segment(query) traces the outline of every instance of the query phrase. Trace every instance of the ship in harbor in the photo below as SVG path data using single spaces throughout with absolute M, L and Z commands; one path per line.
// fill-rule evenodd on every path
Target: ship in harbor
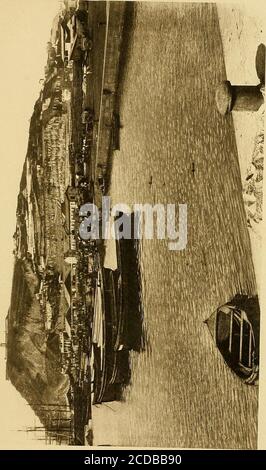
M 92 338 L 93 349 L 91 358 L 92 366 L 92 403 L 97 404 L 106 401 L 121 400 L 123 387 L 129 383 L 130 376 L 129 361 L 129 349 L 116 349 L 119 324 L 123 321 L 118 317 L 124 313 L 119 311 L 117 302 L 116 293 L 115 277 L 113 271 L 109 269 L 104 268 L 99 271 L 95 296 L 95 308 Z
M 96 404 L 106 401 L 122 400 L 123 388 L 130 383 L 130 350 L 138 350 L 143 342 L 142 329 L 142 318 L 140 313 L 139 280 L 136 267 L 137 263 L 137 256 L 133 240 L 122 239 L 114 241 L 116 253 L 116 268 L 112 269 L 102 266 L 98 272 L 97 285 L 95 290 L 94 317 L 92 332 L 92 351 L 91 358 L 92 380 L 92 403 Z

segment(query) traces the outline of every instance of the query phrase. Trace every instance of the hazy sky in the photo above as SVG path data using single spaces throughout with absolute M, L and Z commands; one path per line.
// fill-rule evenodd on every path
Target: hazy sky
M 16 202 L 22 169 L 27 147 L 29 124 L 34 104 L 38 96 L 40 88 L 39 80 L 43 78 L 46 59 L 46 44 L 49 39 L 52 21 L 59 8 L 60 0 L 0 0 L 0 38 L 1 60 L 0 95 L 0 155 L 2 163 L 0 174 L 0 184 L 1 192 L 0 207 L 2 218 L 0 229 L 0 268 L 1 272 L 0 295 L 0 320 L 1 342 L 4 329 L 4 321 L 9 307 L 13 265 L 13 241 L 12 237 L 15 227 Z M 34 425 L 34 413 L 10 383 L 5 381 L 4 374 L 4 350 L 0 350 L 0 395 L 1 399 L 0 416 L 0 447 L 13 446 L 29 446 L 34 444 L 24 432 L 15 432 L 17 428 Z

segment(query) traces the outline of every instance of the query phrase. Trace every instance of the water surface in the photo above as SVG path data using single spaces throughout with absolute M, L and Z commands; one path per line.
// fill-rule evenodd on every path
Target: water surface
M 186 250 L 179 252 L 168 251 L 168 241 L 148 240 L 142 242 L 139 262 L 142 276 L 142 296 L 148 343 L 147 351 L 132 354 L 132 383 L 125 392 L 125 402 L 110 409 L 104 405 L 96 410 L 94 424 L 96 443 L 104 444 L 107 438 L 113 444 L 129 446 L 256 448 L 257 427 L 258 393 L 257 388 L 244 385 L 227 367 L 213 343 L 204 321 L 220 305 L 228 301 L 238 292 L 256 294 L 256 287 L 242 196 L 238 158 L 232 119 L 221 117 L 216 110 L 214 98 L 217 83 L 225 78 L 225 68 L 216 7 L 211 4 L 155 4 L 137 3 L 134 10 L 132 32 L 128 38 L 129 49 L 123 73 L 120 108 L 121 124 L 121 150 L 114 155 L 111 195 L 114 203 L 186 203 L 188 207 L 188 244 Z

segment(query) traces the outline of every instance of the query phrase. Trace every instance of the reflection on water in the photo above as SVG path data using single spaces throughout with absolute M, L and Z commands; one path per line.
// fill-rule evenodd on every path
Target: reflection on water
M 113 203 L 188 203 L 188 246 L 183 252 L 169 252 L 166 240 L 142 240 L 139 249 L 139 258 L 144 325 L 149 345 L 144 351 L 131 353 L 132 376 L 130 385 L 125 391 L 125 401 L 111 412 L 95 410 L 94 419 L 96 442 L 102 443 L 104 426 L 108 426 L 109 443 L 130 446 L 255 448 L 257 432 L 258 388 L 245 386 L 228 368 L 213 343 L 204 320 L 220 305 L 227 302 L 237 293 L 256 295 L 254 272 L 242 198 L 239 167 L 232 118 L 222 118 L 216 110 L 214 96 L 217 83 L 226 78 L 216 7 L 211 4 L 142 4 L 135 5 L 132 18 L 132 33 L 128 41 L 127 62 L 123 64 L 123 76 L 120 105 L 121 129 L 121 150 L 114 155 L 111 194 Z
M 120 211 L 112 223 L 114 230 L 117 234 L 117 239 L 111 237 L 105 242 L 104 265 L 105 270 L 110 270 L 112 273 L 116 293 L 115 296 L 117 315 L 119 317 L 118 332 L 118 337 L 115 347 L 116 350 L 123 348 L 140 352 L 144 348 L 145 336 L 143 329 L 143 310 L 141 298 L 141 279 L 139 263 L 139 251 L 140 241 L 134 239 L 135 223 L 135 217 L 133 213 L 127 214 Z

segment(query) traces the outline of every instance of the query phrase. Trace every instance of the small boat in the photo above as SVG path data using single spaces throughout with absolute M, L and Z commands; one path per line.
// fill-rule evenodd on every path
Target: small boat
M 254 304 L 254 299 L 247 299 L 247 296 L 237 296 L 233 301 L 221 306 L 205 321 L 217 347 L 224 359 L 226 363 L 238 377 L 242 379 L 245 384 L 254 385 L 258 384 L 259 370 L 259 337 L 258 318 L 253 317 L 255 312 L 259 316 L 259 307 L 256 297 Z M 252 310 L 248 310 L 249 305 L 253 307 Z
M 113 116 L 112 127 L 112 149 L 115 150 L 120 150 L 120 131 L 121 127 L 120 122 L 120 115 L 115 113 Z

